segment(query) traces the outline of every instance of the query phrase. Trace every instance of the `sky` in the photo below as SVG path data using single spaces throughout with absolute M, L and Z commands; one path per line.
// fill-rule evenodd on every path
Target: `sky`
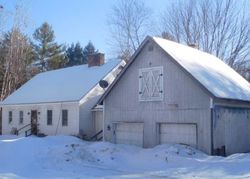
M 45 21 L 52 25 L 56 37 L 56 41 L 59 43 L 69 44 L 79 42 L 84 46 L 89 42 L 87 41 L 92 41 L 95 46 L 100 52 L 104 52 L 106 55 L 112 51 L 107 43 L 110 35 L 108 29 L 107 18 L 111 11 L 112 5 L 113 7 L 118 0 L 21 0 L 25 5 L 26 12 L 29 20 L 27 32 L 31 36 L 35 29 L 41 25 Z M 164 10 L 166 5 L 174 0 L 145 0 L 146 5 L 152 8 L 154 15 L 158 14 Z M 0 0 L 0 4 L 4 6 L 4 10 L 12 11 L 15 5 L 18 0 Z M 108 56 L 113 56 L 110 53 Z
M 107 57 L 112 57 L 112 51 L 108 43 L 110 35 L 109 33 L 107 21 L 108 15 L 111 11 L 112 6 L 114 6 L 119 0 L 0 0 L 0 5 L 3 6 L 5 11 L 12 11 L 16 3 L 20 1 L 25 5 L 26 13 L 29 20 L 27 32 L 31 37 L 36 28 L 40 26 L 45 21 L 52 25 L 56 38 L 56 42 L 68 45 L 72 43 L 80 42 L 84 46 L 89 42 L 87 41 L 92 41 L 96 48 L 101 52 L 105 53 Z M 145 4 L 152 9 L 154 15 L 156 19 L 159 19 L 161 13 L 170 5 L 177 0 L 144 0 Z M 247 0 L 249 5 L 250 0 Z

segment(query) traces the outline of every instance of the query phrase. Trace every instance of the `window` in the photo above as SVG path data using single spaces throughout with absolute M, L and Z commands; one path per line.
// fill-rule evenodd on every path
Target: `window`
M 139 101 L 159 101 L 163 100 L 163 67 L 153 67 L 151 68 L 147 68 L 139 69 Z
M 52 110 L 47 110 L 47 125 L 52 125 L 52 114 L 53 116 Z
M 19 124 L 23 124 L 23 111 L 19 111 Z
M 68 110 L 62 110 L 62 126 L 68 126 Z
M 9 125 L 12 121 L 12 111 L 9 111 Z

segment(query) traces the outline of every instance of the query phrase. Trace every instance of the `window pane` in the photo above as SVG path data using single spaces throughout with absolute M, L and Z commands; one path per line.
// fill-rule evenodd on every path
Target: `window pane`
M 68 124 L 68 110 L 62 110 L 62 126 L 67 126 Z
M 12 121 L 12 111 L 9 111 L 9 123 L 13 122 Z
M 19 123 L 22 124 L 23 124 L 23 111 L 19 111 Z
M 52 110 L 47 110 L 47 125 L 52 125 L 52 114 L 53 116 Z

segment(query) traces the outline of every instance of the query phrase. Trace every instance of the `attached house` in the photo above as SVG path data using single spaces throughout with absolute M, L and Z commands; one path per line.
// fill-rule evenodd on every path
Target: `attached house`
M 103 104 L 104 128 L 104 136 L 105 140 L 117 143 L 121 143 L 132 144 L 147 148 L 166 143 L 177 143 L 189 145 L 210 154 L 221 155 L 228 155 L 239 152 L 250 152 L 250 86 L 248 82 L 235 71 L 219 59 L 214 56 L 194 48 L 183 45 L 167 40 L 155 37 L 147 37 L 143 42 L 120 74 L 98 102 L 98 104 Z
M 19 134 L 27 132 L 34 134 L 56 135 L 60 134 L 67 135 L 80 135 L 88 138 L 95 134 L 91 117 L 91 109 L 104 92 L 105 89 L 99 86 L 99 81 L 104 80 L 110 84 L 121 70 L 125 62 L 118 60 L 111 60 L 105 63 L 104 62 L 104 54 L 99 53 L 91 56 L 90 55 L 88 64 L 50 71 L 38 74 L 26 83 L 20 88 L 8 97 L 1 103 L 2 113 L 2 134 L 8 134 L 18 131 Z

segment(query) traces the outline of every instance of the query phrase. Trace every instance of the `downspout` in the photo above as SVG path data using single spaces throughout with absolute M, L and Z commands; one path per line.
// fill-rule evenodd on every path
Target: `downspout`
M 103 101 L 103 117 L 102 115 L 103 119 L 102 118 L 103 121 L 103 141 L 105 141 L 105 137 L 104 139 L 105 135 L 105 98 Z
M 214 120 L 213 122 L 214 118 L 214 109 L 213 98 L 210 98 L 210 115 L 211 119 L 210 128 L 211 132 L 210 130 L 211 134 L 210 132 L 211 136 L 211 155 L 214 155 L 214 141 L 213 130 Z

